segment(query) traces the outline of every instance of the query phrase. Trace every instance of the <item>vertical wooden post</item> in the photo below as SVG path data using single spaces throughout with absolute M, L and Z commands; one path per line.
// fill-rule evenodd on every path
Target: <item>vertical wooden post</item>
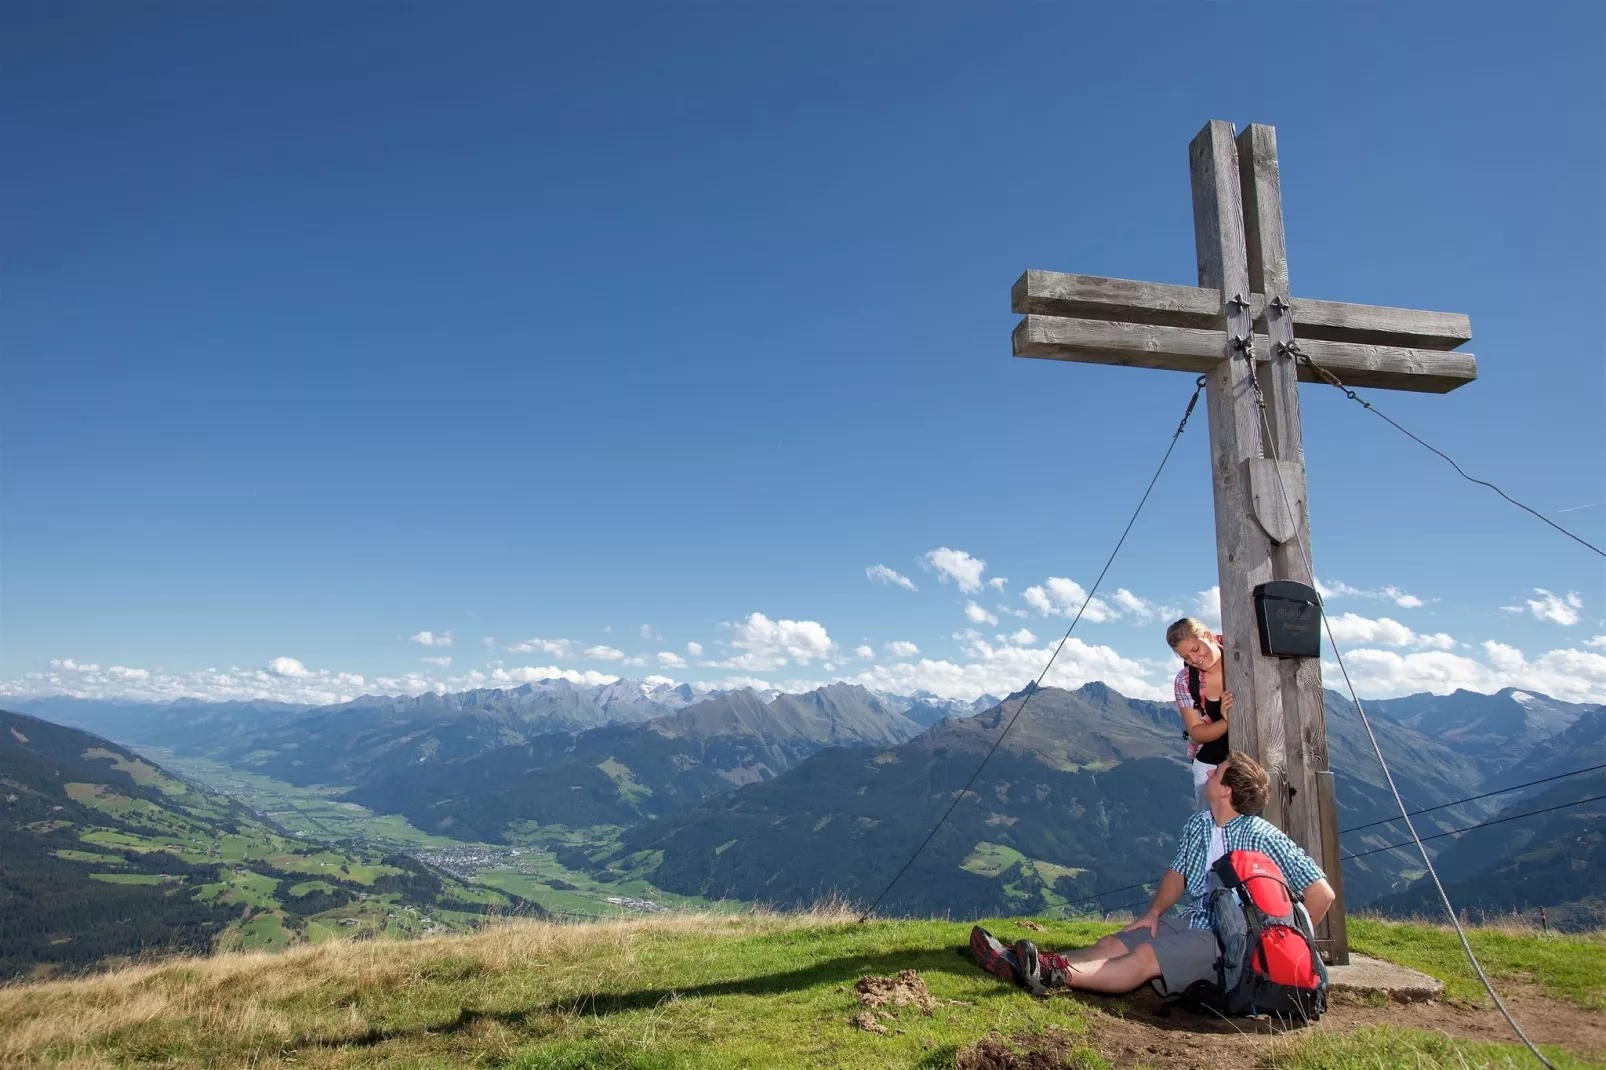
M 1257 462 L 1266 473 L 1251 490 L 1263 497 L 1255 507 L 1257 515 L 1278 514 L 1291 505 L 1293 536 L 1271 546 L 1273 576 L 1315 586 L 1307 558 L 1311 545 L 1302 445 L 1302 433 L 1295 362 L 1281 347 L 1295 340 L 1280 194 L 1280 175 L 1274 128 L 1255 123 L 1237 137 L 1250 288 L 1265 297 L 1265 320 L 1269 361 L 1259 364 L 1271 448 L 1279 464 L 1267 459 Z M 1319 659 L 1275 660 L 1281 694 L 1287 748 L 1282 782 L 1273 784 L 1274 791 L 1284 795 L 1284 816 L 1279 825 L 1324 868 L 1339 896 L 1318 934 L 1335 963 L 1348 961 L 1340 855 L 1337 848 L 1337 822 L 1328 763 L 1323 696 Z
M 1323 770 L 1317 774 L 1318 804 L 1323 833 L 1322 854 L 1316 855 L 1335 893 L 1335 901 L 1317 931 L 1319 947 L 1327 952 L 1327 961 L 1332 965 L 1347 965 L 1350 960 L 1347 938 L 1347 914 L 1345 909 L 1342 858 L 1336 802 L 1334 774 L 1330 771 Z
M 1226 650 L 1225 681 L 1235 700 L 1230 732 L 1232 746 L 1257 758 L 1272 776 L 1273 788 L 1264 817 L 1285 829 L 1283 782 L 1286 763 L 1282 679 L 1274 661 L 1260 656 L 1252 600 L 1253 586 L 1273 579 L 1272 541 L 1255 517 L 1250 486 L 1250 464 L 1262 457 L 1259 408 L 1251 386 L 1248 363 L 1232 339 L 1253 340 L 1252 312 L 1237 148 L 1231 124 L 1212 120 L 1189 145 L 1199 285 L 1221 291 L 1225 360 L 1209 374 L 1207 393 L 1222 624 Z

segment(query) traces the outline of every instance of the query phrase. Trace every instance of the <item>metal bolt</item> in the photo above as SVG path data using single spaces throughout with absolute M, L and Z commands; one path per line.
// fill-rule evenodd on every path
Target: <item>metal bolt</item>
M 1269 303 L 1269 306 L 1276 309 L 1281 313 L 1292 307 L 1289 303 L 1285 301 L 1281 295 L 1275 295 Z
M 1232 298 L 1228 301 L 1228 305 L 1236 309 L 1241 309 L 1249 307 L 1249 303 L 1246 301 L 1241 293 L 1235 293 Z

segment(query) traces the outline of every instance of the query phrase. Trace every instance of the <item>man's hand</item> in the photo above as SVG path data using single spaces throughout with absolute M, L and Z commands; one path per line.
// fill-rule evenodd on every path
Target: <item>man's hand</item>
M 1156 937 L 1158 933 L 1159 914 L 1154 912 L 1150 911 L 1124 928 L 1121 932 L 1129 932 L 1141 930 L 1147 930 L 1152 937 Z

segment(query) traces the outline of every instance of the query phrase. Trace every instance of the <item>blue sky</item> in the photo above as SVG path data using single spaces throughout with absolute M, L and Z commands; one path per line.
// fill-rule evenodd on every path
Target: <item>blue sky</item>
M 1193 283 L 1186 144 L 1209 118 L 1277 126 L 1294 294 L 1469 313 L 1481 378 L 1448 396 L 1374 393 L 1384 411 L 1591 541 L 1606 539 L 1603 139 L 1599 5 L 1464 6 L 1275 4 L 699 5 L 209 5 L 10 4 L 1 36 L 0 343 L 5 399 L 0 479 L 0 691 L 322 696 L 524 679 L 540 670 L 792 683 L 844 678 L 960 693 L 1020 686 L 1067 624 L 1050 578 L 1091 585 L 1192 389 L 1186 375 L 1011 359 L 1008 287 L 1026 267 Z M 1370 693 L 1517 685 L 1606 702 L 1606 575 L 1598 558 L 1470 484 L 1333 391 L 1302 390 L 1316 564 Z M 1095 678 L 1158 695 L 1168 674 L 1161 619 L 1216 583 L 1203 418 L 1190 431 L 1107 583 L 1132 595 L 1081 624 L 1061 681 Z M 866 576 L 881 564 L 919 590 Z

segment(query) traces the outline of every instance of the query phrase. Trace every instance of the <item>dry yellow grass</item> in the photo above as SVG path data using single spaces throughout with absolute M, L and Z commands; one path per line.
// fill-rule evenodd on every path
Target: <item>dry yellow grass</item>
M 34 1065 L 46 1051 L 51 1065 L 94 1067 L 112 1065 L 94 1051 L 110 1038 L 154 1023 L 182 1023 L 188 1035 L 231 1038 L 231 1049 L 249 1048 L 267 1057 L 307 1043 L 346 1043 L 378 1027 L 360 1011 L 365 996 L 403 991 L 446 978 L 540 971 L 540 998 L 550 999 L 553 993 L 588 991 L 598 975 L 629 976 L 644 943 L 660 938 L 750 936 L 851 922 L 856 916 L 843 905 L 828 904 L 804 913 L 683 914 L 571 924 L 510 918 L 471 935 L 396 941 L 333 942 L 276 952 L 245 952 L 181 958 L 130 966 L 79 979 L 0 987 L 0 1066 Z M 342 998 L 317 1002 L 343 1004 L 337 1013 L 290 1013 L 298 998 L 333 985 L 342 988 Z M 471 1028 L 490 1042 L 497 1023 L 478 1022 Z

